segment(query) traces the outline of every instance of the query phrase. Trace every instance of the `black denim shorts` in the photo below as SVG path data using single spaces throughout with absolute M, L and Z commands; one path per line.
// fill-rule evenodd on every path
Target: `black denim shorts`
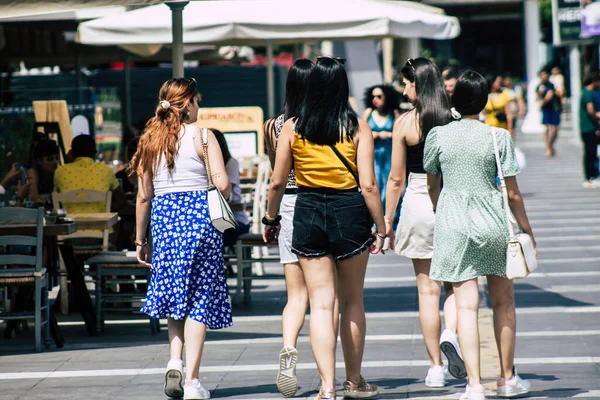
M 292 252 L 298 256 L 307 257 L 322 257 L 330 253 L 335 260 L 344 260 L 360 254 L 366 250 L 375 240 L 371 230 L 372 224 L 372 219 L 361 193 L 356 190 L 344 190 L 299 188 L 295 208 L 293 224 Z

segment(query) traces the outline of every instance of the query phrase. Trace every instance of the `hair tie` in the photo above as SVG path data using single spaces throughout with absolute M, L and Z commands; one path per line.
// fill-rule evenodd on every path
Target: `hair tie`
M 166 110 L 170 108 L 170 106 L 171 106 L 169 102 L 165 100 L 161 100 L 160 103 L 159 103 L 162 108 Z
M 462 117 L 461 113 L 459 113 L 453 106 L 450 111 L 452 116 L 455 120 L 460 120 Z

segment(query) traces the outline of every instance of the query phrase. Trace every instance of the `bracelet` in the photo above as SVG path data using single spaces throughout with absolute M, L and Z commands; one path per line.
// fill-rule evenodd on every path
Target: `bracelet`
M 137 246 L 143 246 L 147 244 L 147 239 L 145 238 L 141 240 L 136 239 L 134 240 L 134 244 Z
M 262 218 L 262 223 L 267 226 L 275 226 L 279 225 L 282 218 L 281 215 L 277 215 L 277 216 L 273 218 L 269 218 L 268 213 Z
M 385 240 L 386 236 L 384 235 L 382 235 L 377 232 L 376 231 L 376 236 L 381 239 L 384 240 Z

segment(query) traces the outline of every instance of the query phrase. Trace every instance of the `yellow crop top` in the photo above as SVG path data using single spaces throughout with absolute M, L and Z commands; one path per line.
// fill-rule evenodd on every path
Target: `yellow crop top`
M 329 188 L 341 190 L 355 189 L 358 185 L 352 174 L 348 170 L 344 164 L 328 145 L 319 145 L 302 138 L 299 134 L 295 133 L 292 148 L 293 163 L 296 174 L 296 185 L 311 188 Z M 336 149 L 343 155 L 356 174 L 357 172 L 356 160 L 357 154 L 356 149 L 353 142 L 345 138 L 343 141 L 335 145 Z

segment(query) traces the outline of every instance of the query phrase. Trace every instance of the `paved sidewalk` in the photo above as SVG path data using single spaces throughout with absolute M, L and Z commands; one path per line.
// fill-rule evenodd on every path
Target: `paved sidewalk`
M 533 140 L 525 140 L 522 147 L 528 156 L 528 168 L 519 179 L 539 247 L 540 267 L 532 277 L 516 282 L 518 337 L 516 363 L 521 376 L 532 381 L 532 397 L 558 399 L 577 398 L 600 399 L 600 229 L 600 190 L 583 190 L 579 146 L 559 142 L 557 158 L 543 159 L 543 148 Z M 168 356 L 166 328 L 159 335 L 151 336 L 147 320 L 138 316 L 109 314 L 104 337 L 88 337 L 78 314 L 58 318 L 67 343 L 63 349 L 52 349 L 40 354 L 32 353 L 31 333 L 16 340 L 0 340 L 0 399 L 166 399 L 162 392 L 164 366 Z M 428 389 L 423 382 L 429 364 L 420 333 L 417 309 L 417 292 L 412 268 L 408 260 L 395 255 L 371 257 L 366 281 L 365 300 L 368 326 L 363 375 L 381 388 L 380 399 L 457 399 L 464 390 L 464 381 L 452 380 L 446 388 Z M 201 380 L 214 399 L 266 399 L 281 398 L 274 383 L 281 340 L 281 312 L 285 303 L 285 288 L 281 268 L 276 263 L 266 266 L 267 278 L 253 281 L 253 305 L 234 307 L 234 327 L 208 334 L 201 370 Z M 489 398 L 494 398 L 497 360 L 489 307 L 481 310 L 482 354 L 482 377 L 489 391 Z M 308 342 L 308 316 L 298 346 L 300 354 L 298 373 L 300 384 L 298 398 L 313 397 L 320 382 Z M 338 345 L 338 381 L 344 380 L 341 350 Z

